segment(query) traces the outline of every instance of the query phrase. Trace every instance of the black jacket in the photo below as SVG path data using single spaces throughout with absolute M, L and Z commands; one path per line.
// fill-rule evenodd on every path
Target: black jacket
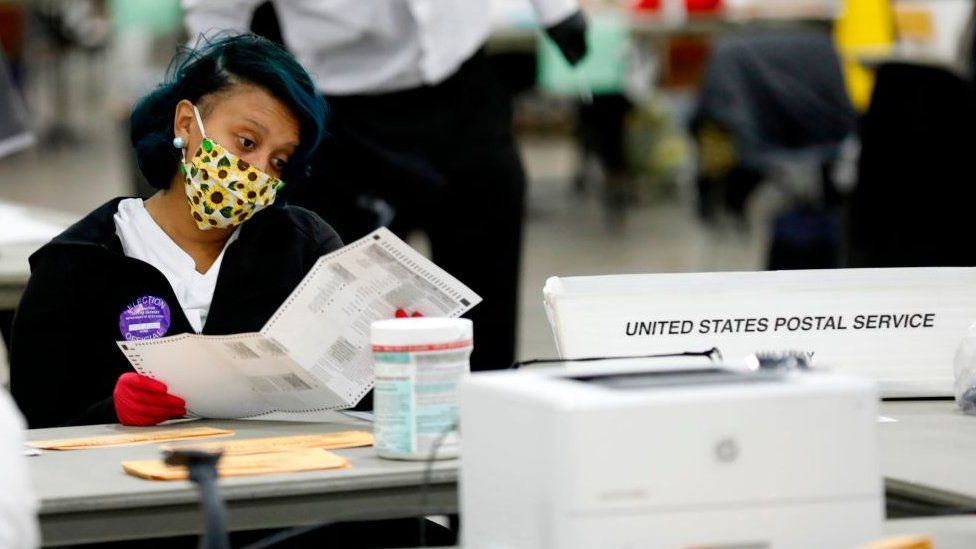
M 124 256 L 113 220 L 121 197 L 104 204 L 33 254 L 30 259 L 32 274 L 14 318 L 10 356 L 12 393 L 32 428 L 118 422 L 111 393 L 120 374 L 133 370 L 115 343 L 120 340 L 120 314 L 142 296 L 155 296 L 167 301 L 172 316 L 166 336 L 193 331 L 164 275 L 150 264 Z M 297 206 L 267 208 L 242 225 L 238 238 L 226 249 L 203 334 L 227 334 L 258 331 L 308 272 L 319 257 L 343 246 L 337 233 L 318 216 Z

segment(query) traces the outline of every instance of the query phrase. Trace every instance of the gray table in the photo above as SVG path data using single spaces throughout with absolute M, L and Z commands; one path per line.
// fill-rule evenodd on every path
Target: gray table
M 882 402 L 881 414 L 898 421 L 879 425 L 881 454 L 881 468 L 885 481 L 886 492 L 890 495 L 899 496 L 933 504 L 957 507 L 976 508 L 976 477 L 973 473 L 976 462 L 976 417 L 961 414 L 953 401 Z
M 46 453 L 29 459 L 31 473 L 41 503 L 40 520 L 44 545 L 54 546 L 85 542 L 130 539 L 200 533 L 202 524 L 195 489 L 189 481 L 148 481 L 126 475 L 119 464 L 124 460 L 159 458 L 158 445 L 135 446 Z M 416 515 L 423 500 L 419 488 L 424 478 L 425 463 L 380 460 L 371 447 L 335 451 L 351 461 L 353 469 L 220 479 L 220 488 L 229 510 L 229 527 L 233 530 L 282 527 L 350 518 L 369 512 L 369 518 L 392 518 Z M 336 413 L 328 423 L 294 423 L 258 421 L 201 421 L 193 425 L 208 425 L 235 430 L 235 439 L 348 430 L 369 430 L 371 424 Z M 430 506 L 444 512 L 457 508 L 457 462 L 451 459 L 434 463 L 427 500 Z M 126 431 L 126 427 L 107 425 L 87 427 L 33 430 L 27 436 L 32 440 L 105 434 Z
M 30 269 L 27 259 L 29 255 L 57 233 L 53 232 L 44 238 L 23 240 L 6 237 L 0 243 L 0 312 L 16 308 L 30 275 Z M 47 223 L 53 228 L 63 230 L 76 221 L 78 216 L 63 212 L 0 200 L 0 209 L 7 213 L 2 218 L 4 223 L 17 224 L 21 218 Z M 15 234 L 17 227 L 0 227 Z
M 201 524 L 195 491 L 191 483 L 147 481 L 125 475 L 120 466 L 121 460 L 154 458 L 160 454 L 157 445 L 138 446 L 49 453 L 30 459 L 31 472 L 41 501 L 40 517 L 45 544 L 60 545 L 83 542 L 199 533 Z M 414 516 L 422 502 L 419 488 L 424 478 L 424 463 L 379 460 L 371 447 L 336 451 L 351 460 L 354 469 L 346 470 L 221 479 L 221 492 L 228 502 L 230 527 L 236 530 L 306 524 L 355 516 L 367 512 L 389 517 Z M 888 493 L 942 505 L 976 507 L 976 476 L 970 473 L 976 460 L 976 418 L 957 413 L 953 402 L 899 402 L 882 404 L 882 414 L 899 421 L 880 425 L 882 471 Z M 335 413 L 325 423 L 300 423 L 236 421 L 206 421 L 201 423 L 235 430 L 237 439 L 369 428 L 369 423 Z M 457 461 L 436 462 L 428 497 L 430 506 L 445 510 L 457 509 Z M 119 425 L 30 431 L 30 440 L 112 433 L 127 430 Z M 951 526 L 949 535 L 959 537 L 972 531 L 974 518 L 964 517 L 943 523 Z M 911 532 L 930 522 L 889 521 L 897 531 Z

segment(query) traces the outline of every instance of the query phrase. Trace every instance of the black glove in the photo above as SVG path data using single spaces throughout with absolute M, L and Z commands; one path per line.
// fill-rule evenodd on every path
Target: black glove
M 559 48 L 563 55 L 570 65 L 576 65 L 587 53 L 586 33 L 587 23 L 582 11 L 578 10 L 563 20 L 547 28 L 546 32 Z

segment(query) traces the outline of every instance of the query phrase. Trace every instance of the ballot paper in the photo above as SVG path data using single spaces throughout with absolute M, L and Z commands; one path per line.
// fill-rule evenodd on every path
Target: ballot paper
M 255 454 L 232 455 L 222 457 L 217 466 L 219 476 L 224 477 L 272 474 L 334 469 L 345 469 L 350 467 L 348 460 L 323 449 L 300 448 L 287 451 Z M 122 468 L 128 474 L 150 480 L 183 480 L 189 478 L 187 467 L 166 465 L 162 460 L 140 460 L 138 461 L 122 461 Z
M 27 446 L 38 449 L 51 450 L 68 450 L 137 445 L 182 440 L 186 440 L 233 435 L 235 431 L 206 427 L 142 430 L 125 433 L 74 438 L 32 441 L 26 442 Z
M 288 451 L 296 449 L 313 448 L 329 450 L 369 446 L 374 445 L 374 438 L 371 433 L 363 431 L 347 431 L 325 434 L 312 434 L 250 439 L 239 439 L 206 443 L 200 443 L 164 445 L 160 448 L 164 450 L 190 449 L 208 452 L 221 452 L 223 456 L 236 455 L 242 455 Z
M 374 381 L 370 341 L 370 324 L 376 320 L 393 317 L 397 308 L 420 312 L 427 317 L 458 317 L 482 300 L 477 294 L 414 250 L 384 227 L 320 259 L 260 332 L 220 336 L 184 334 L 153 339 L 121 341 L 117 344 L 137 372 L 165 383 L 171 393 L 184 399 L 190 415 L 213 418 L 242 418 L 273 414 L 269 419 L 301 419 L 305 414 L 353 407 L 373 386 Z

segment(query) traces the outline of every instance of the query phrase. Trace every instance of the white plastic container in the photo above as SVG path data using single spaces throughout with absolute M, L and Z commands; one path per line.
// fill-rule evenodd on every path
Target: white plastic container
M 470 371 L 469 359 L 473 346 L 473 328 L 470 320 L 446 318 L 404 318 L 378 321 L 371 324 L 371 340 L 375 367 L 374 420 L 375 447 L 380 457 L 407 460 L 447 459 L 457 457 L 461 451 L 457 430 L 458 416 L 458 385 Z

